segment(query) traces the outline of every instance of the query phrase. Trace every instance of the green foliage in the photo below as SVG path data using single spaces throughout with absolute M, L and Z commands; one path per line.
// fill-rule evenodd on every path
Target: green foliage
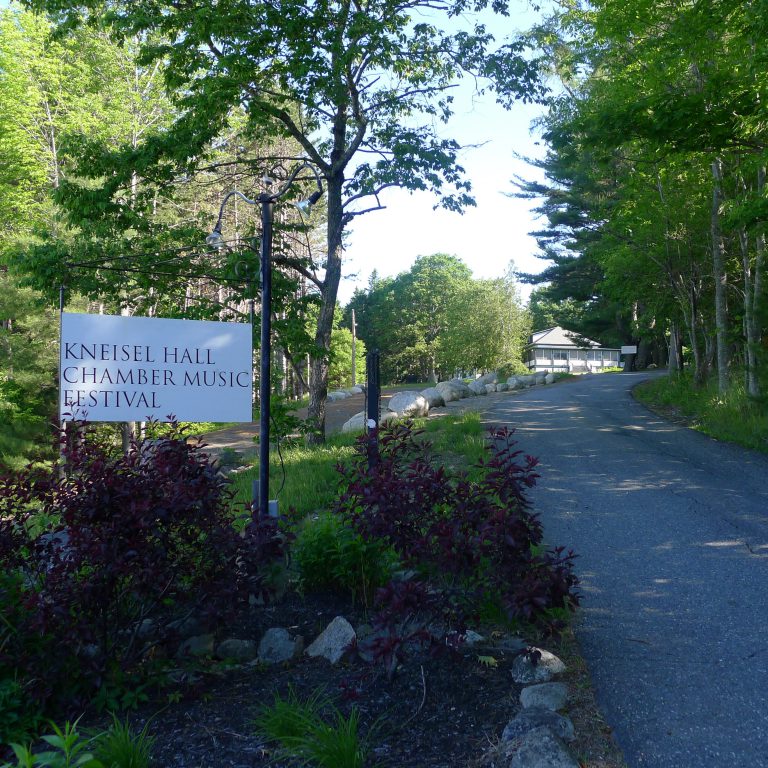
M 550 99 L 548 113 L 542 123 L 550 152 L 538 164 L 548 181 L 521 183 L 517 195 L 535 200 L 548 225 L 535 233 L 547 268 L 523 279 L 541 286 L 530 298 L 536 330 L 558 324 L 610 345 L 638 343 L 639 363 L 665 364 L 667 334 L 689 347 L 695 379 L 700 383 L 711 373 L 709 341 L 716 332 L 719 378 L 726 385 L 729 356 L 747 366 L 750 394 L 757 395 L 767 386 L 761 351 L 766 333 L 765 238 L 768 210 L 765 205 L 765 168 L 768 157 L 768 124 L 765 119 L 766 51 L 753 43 L 766 33 L 765 3 L 707 2 L 674 7 L 645 0 L 607 0 L 601 3 L 564 5 L 531 33 L 565 88 Z M 719 290 L 730 285 L 727 314 Z
M 54 441 L 50 426 L 55 417 L 57 389 L 56 373 L 57 359 L 57 314 L 46 306 L 39 294 L 28 288 L 20 287 L 15 279 L 0 268 L 0 466 L 16 466 L 36 457 L 52 458 Z
M 352 331 L 346 328 L 335 328 L 332 334 L 331 343 L 328 385 L 330 389 L 346 388 L 352 385 Z M 356 378 L 357 383 L 365 379 L 366 361 L 366 347 L 363 339 L 356 339 L 355 346 Z
M 10 744 L 17 759 L 16 767 L 9 763 L 2 768 L 109 768 L 96 758 L 92 751 L 93 739 L 82 735 L 77 728 L 78 722 L 72 723 L 67 721 L 62 729 L 51 721 L 51 728 L 53 732 L 42 736 L 42 740 L 52 749 L 33 754 L 29 747 L 15 743 Z
M 0 745 L 16 742 L 24 742 L 36 732 L 42 721 L 41 713 L 24 688 L 23 684 L 15 676 L 0 679 Z M 6 621 L 5 615 L 0 614 L 0 621 Z
M 522 307 L 512 272 L 497 280 L 475 280 L 464 263 L 454 255 L 435 254 L 419 257 L 411 269 L 390 280 L 372 280 L 368 291 L 358 291 L 346 309 L 347 318 L 354 307 L 359 323 L 359 333 L 370 348 L 376 347 L 381 351 L 382 377 L 390 382 L 409 377 L 424 381 L 434 376 L 440 379 L 450 378 L 459 370 L 491 370 L 521 360 L 523 347 L 530 330 L 528 315 Z
M 487 436 L 485 428 L 478 413 L 469 411 L 459 416 L 447 414 L 439 418 L 416 422 L 423 429 L 435 455 L 440 456 L 446 465 L 459 464 L 473 478 L 477 463 L 487 455 Z
M 107 730 L 95 736 L 93 741 L 94 753 L 97 759 L 107 768 L 148 768 L 152 763 L 152 753 L 156 739 L 148 734 L 149 720 L 138 733 L 130 724 L 128 720 L 122 721 L 114 714 L 112 724 Z
M 291 548 L 291 557 L 305 592 L 330 590 L 351 593 L 353 598 L 360 599 L 369 605 L 374 590 L 388 581 L 396 562 L 395 555 L 377 541 L 366 541 L 338 516 L 327 511 L 305 519 L 300 525 Z
M 11 745 L 17 760 L 17 764 L 6 763 L 1 768 L 149 768 L 154 741 L 148 734 L 146 725 L 138 734 L 127 721 L 123 723 L 115 716 L 108 730 L 87 736 L 78 729 L 78 720 L 71 724 L 68 720 L 62 729 L 51 721 L 52 732 L 40 737 L 50 749 L 33 753 L 29 746 L 14 741 Z
M 691 374 L 685 373 L 655 379 L 644 383 L 634 390 L 635 396 L 652 407 L 661 407 L 683 415 L 691 427 L 719 440 L 730 441 L 758 451 L 768 452 L 768 414 L 763 404 L 748 397 L 744 387 L 743 378 L 734 378 L 727 393 L 722 395 L 718 392 L 716 382 L 710 381 L 704 387 L 696 385 Z
M 338 486 L 338 476 L 334 468 L 340 462 L 347 461 L 354 453 L 354 435 L 336 435 L 329 438 L 324 446 L 289 445 L 283 448 L 279 456 L 276 451 L 270 452 L 270 488 L 275 489 L 282 511 L 291 510 L 291 514 L 298 519 L 322 509 L 330 508 Z M 239 473 L 231 478 L 231 487 L 234 493 L 234 505 L 240 507 L 244 504 L 250 504 L 252 497 L 252 481 L 258 475 L 255 469 Z
M 321 691 L 316 690 L 304 701 L 300 700 L 293 689 L 289 689 L 288 695 L 284 698 L 278 694 L 271 706 L 265 706 L 259 713 L 255 721 L 256 730 L 262 738 L 279 746 L 281 755 L 318 768 L 363 768 L 372 764 L 368 761 L 368 749 L 359 732 L 359 713 L 354 707 L 346 718 Z

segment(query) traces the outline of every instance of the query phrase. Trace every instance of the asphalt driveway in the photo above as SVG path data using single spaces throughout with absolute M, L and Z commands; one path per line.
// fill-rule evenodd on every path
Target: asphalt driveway
M 542 478 L 532 496 L 550 544 L 564 543 L 578 552 L 577 570 L 582 580 L 583 608 L 577 629 L 602 708 L 632 768 L 743 768 L 768 767 L 768 457 L 718 442 L 657 417 L 631 398 L 630 390 L 645 374 L 605 374 L 533 389 L 513 398 L 495 399 L 487 405 L 486 420 L 516 426 L 523 451 L 540 457 Z

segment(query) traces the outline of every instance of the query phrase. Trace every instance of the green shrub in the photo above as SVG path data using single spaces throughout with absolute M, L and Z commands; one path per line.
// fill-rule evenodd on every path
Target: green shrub
M 29 746 L 16 743 L 10 744 L 17 759 L 16 765 L 9 763 L 4 764 L 1 768 L 112 768 L 112 766 L 106 766 L 96 759 L 91 749 L 94 739 L 83 735 L 77 729 L 77 720 L 74 724 L 67 721 L 63 729 L 59 728 L 55 723 L 50 723 L 54 733 L 44 735 L 42 739 L 51 749 L 41 752 L 33 753 Z
M 149 722 L 137 733 L 130 725 L 128 721 L 123 722 L 113 715 L 113 721 L 110 728 L 94 737 L 94 751 L 96 758 L 108 768 L 149 768 L 152 761 L 152 752 L 155 742 L 155 738 L 148 735 Z
M 16 676 L 0 679 L 0 745 L 26 741 L 36 732 L 42 721 L 42 717 L 38 708 L 25 690 L 23 685 Z
M 112 725 L 105 731 L 87 735 L 78 729 L 78 720 L 71 724 L 68 720 L 62 729 L 54 723 L 50 723 L 53 732 L 40 737 L 50 749 L 33 752 L 30 745 L 14 742 L 10 744 L 16 759 L 16 764 L 5 763 L 0 768 L 149 768 L 154 739 L 147 734 L 147 726 L 137 733 L 129 725 L 114 717 Z
M 300 761 L 300 765 L 310 765 L 319 768 L 363 768 L 371 765 L 367 760 L 367 747 L 359 733 L 359 713 L 354 707 L 347 718 L 320 692 L 316 691 L 303 703 L 291 688 L 286 699 L 277 694 L 273 704 L 262 709 L 255 721 L 257 733 L 265 740 L 279 745 L 281 755 Z M 329 722 L 322 716 L 327 711 Z
M 366 542 L 335 514 L 321 513 L 304 520 L 292 546 L 292 560 L 297 570 L 303 589 L 308 592 L 327 590 L 351 593 L 353 597 L 369 601 L 374 590 L 388 581 L 395 563 L 394 554 L 378 541 L 373 540 Z
M 499 381 L 504 381 L 512 375 L 524 375 L 530 373 L 530 370 L 522 360 L 513 360 L 499 367 L 497 373 Z

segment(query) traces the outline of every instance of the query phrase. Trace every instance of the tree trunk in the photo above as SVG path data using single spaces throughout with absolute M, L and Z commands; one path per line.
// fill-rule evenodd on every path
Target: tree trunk
M 670 375 L 677 375 L 683 370 L 682 343 L 679 326 L 676 322 L 672 322 L 670 326 L 669 348 L 668 355 L 668 367 Z
M 722 160 L 718 158 L 712 163 L 713 185 L 713 193 L 711 217 L 712 250 L 713 260 L 713 272 L 715 284 L 715 299 L 716 353 L 718 376 L 718 389 L 721 395 L 726 392 L 728 385 L 727 311 L 726 296 L 727 277 L 724 269 L 725 254 L 725 245 L 720 224 L 720 209 L 722 201 Z
M 325 441 L 325 422 L 329 367 L 329 355 L 335 308 L 341 275 L 343 218 L 342 197 L 343 173 L 327 179 L 328 220 L 327 225 L 327 264 L 321 292 L 321 301 L 315 338 L 315 350 L 311 357 L 310 392 L 308 411 L 308 418 L 313 429 L 309 436 L 309 444 L 319 444 Z
M 693 380 L 696 386 L 702 386 L 707 376 L 708 371 L 705 363 L 705 359 L 702 354 L 700 337 L 698 325 L 698 312 L 695 288 L 691 285 L 690 294 L 690 301 L 689 314 L 686 318 L 694 364 Z
M 747 391 L 750 397 L 758 398 L 761 394 L 761 389 L 759 376 L 761 331 L 760 320 L 762 293 L 762 274 L 764 266 L 765 250 L 765 231 L 760 231 L 756 239 L 756 252 L 753 271 L 751 275 L 751 286 L 747 284 L 747 270 L 749 263 L 745 263 L 745 322 L 747 357 Z M 761 198 L 765 187 L 766 167 L 761 167 L 758 171 L 758 193 Z M 747 315 L 747 306 L 750 311 Z

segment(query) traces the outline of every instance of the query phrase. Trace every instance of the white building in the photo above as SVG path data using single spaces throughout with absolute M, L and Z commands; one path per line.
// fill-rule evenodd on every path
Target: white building
M 604 348 L 595 342 L 558 326 L 533 333 L 526 348 L 526 364 L 531 371 L 566 371 L 581 372 L 619 366 L 620 349 Z

